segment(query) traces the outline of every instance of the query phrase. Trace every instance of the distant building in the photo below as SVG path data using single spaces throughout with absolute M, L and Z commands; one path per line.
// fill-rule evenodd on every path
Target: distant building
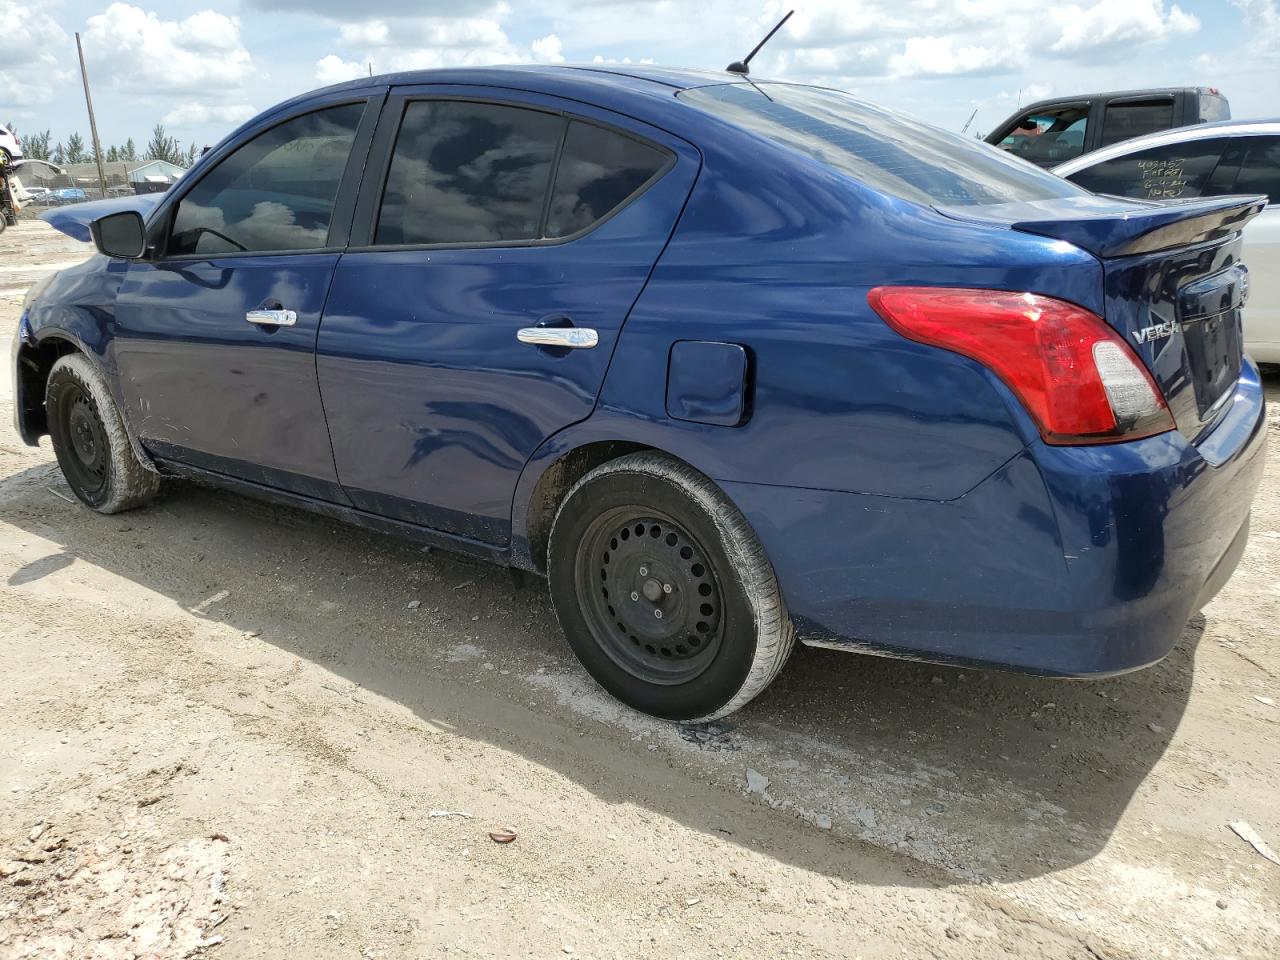
M 185 173 L 185 168 L 163 160 L 140 160 L 136 161 L 104 161 L 103 165 L 108 195 L 163 192 Z M 85 190 L 88 195 L 96 196 L 100 193 L 98 169 L 95 162 L 63 164 L 65 175 L 57 175 L 46 167 L 38 166 L 23 171 L 23 181 L 28 186 L 46 187 L 52 190 L 75 187 Z

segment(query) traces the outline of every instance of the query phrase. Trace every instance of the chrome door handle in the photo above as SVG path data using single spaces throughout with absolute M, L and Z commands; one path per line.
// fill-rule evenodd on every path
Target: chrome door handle
M 596 329 L 576 327 L 527 327 L 517 330 L 517 339 L 523 343 L 542 346 L 577 349 L 588 349 L 597 346 L 599 339 Z
M 246 312 L 246 320 L 250 323 L 268 326 L 294 326 L 297 321 L 296 311 L 284 309 L 259 309 Z

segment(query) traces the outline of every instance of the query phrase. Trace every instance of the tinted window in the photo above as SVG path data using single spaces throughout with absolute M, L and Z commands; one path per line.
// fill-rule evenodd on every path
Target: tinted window
M 1149 148 L 1099 163 L 1070 175 L 1072 181 L 1094 192 L 1143 199 L 1161 200 L 1200 196 L 1226 145 L 1226 138 L 1213 138 Z
M 1280 204 L 1280 136 L 1248 137 L 1248 149 L 1231 192 L 1237 194 L 1266 194 L 1272 204 Z
M 1064 180 L 1021 161 L 981 141 L 945 131 L 867 104 L 840 92 L 797 85 L 764 83 L 716 85 L 683 91 L 677 96 L 686 102 L 776 142 L 802 152 L 883 192 L 923 204 L 966 205 L 1046 199 L 1077 195 L 1080 191 Z
M 538 236 L 552 162 L 562 134 L 563 120 L 555 115 L 514 107 L 458 101 L 416 101 L 408 103 L 393 154 L 375 236 L 376 244 L 430 244 L 529 240 Z
M 170 254 L 216 253 L 313 249 L 326 246 L 335 199 L 365 104 L 361 103 L 331 108 L 297 117 L 260 134 L 222 160 L 189 191 L 179 203 L 168 248 Z
M 1173 102 L 1170 97 L 1159 100 L 1108 104 L 1105 110 L 1102 132 L 1101 146 L 1105 146 L 1138 136 L 1171 128 L 1173 124 Z
M 615 132 L 581 122 L 572 122 L 567 132 L 563 150 L 557 169 L 545 235 L 552 238 L 567 236 L 584 229 L 616 209 L 667 165 L 668 157 L 664 152 Z
M 1021 118 L 999 144 L 1000 148 L 1041 165 L 1055 165 L 1079 155 L 1083 152 L 1089 109 L 1088 104 L 1079 104 L 1045 111 L 1034 111 Z

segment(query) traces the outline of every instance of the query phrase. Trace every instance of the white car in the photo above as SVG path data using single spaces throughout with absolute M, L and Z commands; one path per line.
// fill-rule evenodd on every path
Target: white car
M 6 126 L 0 124 L 0 162 L 6 163 L 22 159 L 24 155 L 17 135 Z
M 1261 194 L 1269 196 L 1269 206 L 1245 228 L 1243 260 L 1249 270 L 1251 291 L 1244 317 L 1245 349 L 1258 363 L 1280 363 L 1280 120 L 1230 121 L 1174 129 L 1129 140 L 1084 155 L 1054 167 L 1053 172 L 1093 192 L 1143 199 L 1168 200 L 1209 196 Z

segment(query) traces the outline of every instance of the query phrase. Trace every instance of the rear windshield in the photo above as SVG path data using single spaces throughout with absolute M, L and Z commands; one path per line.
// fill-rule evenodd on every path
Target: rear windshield
M 836 91 L 800 85 L 765 83 L 754 86 L 745 83 L 709 86 L 681 91 L 679 99 L 785 146 L 799 150 L 883 192 L 925 205 L 974 205 L 1041 200 L 1084 195 L 1084 190 L 982 141 L 955 134 L 888 111 Z
M 1230 119 L 1230 110 L 1228 101 L 1220 95 L 1212 94 L 1200 94 L 1199 98 L 1200 116 L 1200 122 L 1216 122 Z

